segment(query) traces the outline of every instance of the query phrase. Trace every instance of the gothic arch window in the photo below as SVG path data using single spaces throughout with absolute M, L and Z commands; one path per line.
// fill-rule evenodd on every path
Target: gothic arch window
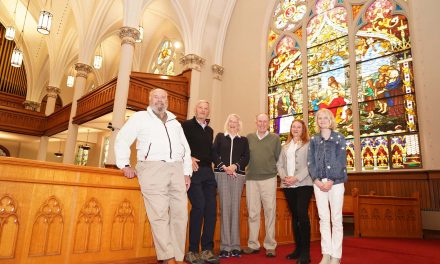
M 158 51 L 156 52 L 156 56 L 151 66 L 151 72 L 155 74 L 174 75 L 176 75 L 175 71 L 175 67 L 176 59 L 177 55 L 176 50 L 171 40 L 165 39 L 161 44 L 159 47 Z
M 418 132 L 415 94 L 409 26 L 407 17 L 408 9 L 405 2 L 397 0 L 317 0 L 313 1 L 299 0 L 278 0 L 275 5 L 268 36 L 268 109 L 270 117 L 271 130 L 279 134 L 283 140 L 287 135 L 291 121 L 296 118 L 303 118 L 308 120 L 310 131 L 313 135 L 314 114 L 321 108 L 327 108 L 332 111 L 338 124 L 338 131 L 344 134 L 347 140 L 347 166 L 349 170 L 379 170 L 421 168 L 421 159 Z M 356 159 L 361 166 L 355 169 Z

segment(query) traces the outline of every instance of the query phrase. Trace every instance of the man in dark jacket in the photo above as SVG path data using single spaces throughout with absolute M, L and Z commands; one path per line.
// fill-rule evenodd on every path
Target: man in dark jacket
M 189 145 L 191 149 L 193 173 L 191 186 L 187 193 L 192 206 L 190 214 L 189 239 L 189 251 L 185 257 L 186 261 L 193 264 L 201 264 L 205 262 L 215 264 L 220 262 L 218 258 L 213 252 L 214 242 L 214 234 L 216 222 L 216 190 L 217 186 L 214 174 L 212 169 L 213 129 L 209 127 L 207 118 L 209 114 L 209 102 L 202 100 L 196 104 L 194 117 L 184 122 L 182 126 Z M 199 255 L 199 244 L 201 244 L 201 251 Z

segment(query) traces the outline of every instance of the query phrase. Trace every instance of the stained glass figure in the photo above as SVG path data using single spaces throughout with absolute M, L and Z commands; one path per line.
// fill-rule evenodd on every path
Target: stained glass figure
M 285 36 L 281 38 L 275 49 L 276 54 L 274 58 L 270 61 L 269 66 L 268 78 L 269 82 L 269 86 L 284 83 L 292 80 L 296 80 L 302 77 L 301 52 L 295 48 L 295 40 L 289 36 Z
M 157 54 L 157 56 L 155 62 L 153 63 L 151 68 L 153 73 L 158 74 L 171 75 L 175 75 L 174 66 L 174 61 L 176 58 L 175 48 L 170 40 L 164 40 L 161 45 Z
M 310 134 L 315 134 L 315 113 L 322 108 L 327 108 L 334 114 L 338 129 L 347 139 L 347 170 L 355 171 L 355 160 L 360 158 L 363 170 L 379 170 L 421 168 L 421 158 L 418 135 L 417 114 L 409 27 L 405 9 L 394 0 L 384 0 L 368 1 L 369 7 L 355 1 L 331 0 L 314 0 L 314 6 L 307 11 L 305 0 L 279 0 L 273 13 L 273 18 L 268 36 L 268 53 L 269 57 L 268 76 L 268 107 L 270 118 L 270 129 L 286 139 L 292 120 L 307 114 Z M 350 55 L 356 62 L 356 87 L 357 95 L 351 93 L 350 68 Z M 302 94 L 303 79 L 302 73 L 305 66 L 307 71 L 307 97 Z M 354 130 L 360 131 L 361 149 L 355 151 Z M 353 126 L 353 109 L 359 112 L 359 127 Z M 348 34 L 349 28 L 355 28 L 355 38 L 349 42 Z M 351 3 L 353 18 L 349 22 L 346 9 Z M 303 96 L 308 102 L 307 112 L 303 113 Z M 308 48 L 306 56 L 302 56 L 301 49 L 304 45 Z M 349 46 L 354 45 L 354 53 L 349 53 Z M 358 100 L 356 106 L 352 105 L 352 100 Z M 301 25 L 307 25 L 304 31 Z
M 408 49 L 411 47 L 410 43 L 408 22 L 405 16 L 398 14 L 393 14 L 393 5 L 391 1 L 387 0 L 375 0 L 368 8 L 365 14 L 364 26 L 361 27 L 357 33 L 355 41 L 356 57 L 356 61 L 363 61 L 368 60 Z

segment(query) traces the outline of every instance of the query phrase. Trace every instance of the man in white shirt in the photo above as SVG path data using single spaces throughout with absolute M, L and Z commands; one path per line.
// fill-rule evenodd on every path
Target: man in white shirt
M 184 257 L 187 225 L 188 217 L 186 192 L 190 186 L 192 170 L 191 153 L 182 128 L 175 115 L 168 111 L 168 93 L 161 89 L 155 89 L 150 92 L 149 99 L 149 105 L 146 111 L 136 112 L 125 124 L 118 133 L 115 144 L 116 165 L 123 170 L 125 176 L 130 179 L 138 175 L 138 178 L 153 236 L 157 258 L 168 264 L 173 264 L 177 261 L 182 261 Z M 136 138 L 137 161 L 136 170 L 130 166 L 130 146 Z

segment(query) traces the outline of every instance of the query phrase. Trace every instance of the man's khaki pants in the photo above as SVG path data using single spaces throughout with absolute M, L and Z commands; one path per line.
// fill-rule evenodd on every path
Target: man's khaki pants
M 157 257 L 160 260 L 166 260 L 174 257 L 178 261 L 182 261 L 184 257 L 187 224 L 188 218 L 188 207 L 186 189 L 183 172 L 183 162 L 148 161 L 138 162 L 136 168 L 139 182 L 143 196 L 147 214 L 151 226 Z
M 248 210 L 249 237 L 248 242 L 248 247 L 255 249 L 259 249 L 260 247 L 259 238 L 258 240 L 260 225 L 260 219 L 261 205 L 263 205 L 265 220 L 265 237 L 263 246 L 267 250 L 274 250 L 277 245 L 275 238 L 276 205 L 276 195 L 277 177 L 259 181 L 253 180 L 246 180 L 246 198 Z

